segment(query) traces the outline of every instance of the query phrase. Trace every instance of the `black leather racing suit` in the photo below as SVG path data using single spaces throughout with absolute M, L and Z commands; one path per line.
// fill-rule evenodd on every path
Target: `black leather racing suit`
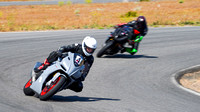
M 83 51 L 82 49 L 82 45 L 80 44 L 71 44 L 73 45 L 63 46 L 61 47 L 56 51 L 51 52 L 47 59 L 46 58 L 45 62 L 38 68 L 39 69 L 34 71 L 39 73 L 41 70 L 45 70 L 50 64 L 58 59 L 58 57 L 62 56 L 62 53 L 68 52 L 77 53 L 81 54 L 84 58 L 84 60 L 85 68 L 81 77 L 82 78 L 80 78 L 75 82 L 71 85 L 69 86 L 69 90 L 70 89 L 76 92 L 81 92 L 83 88 L 83 84 L 82 81 L 84 81 L 93 63 L 94 59 L 95 58 L 91 55 L 92 56 L 86 56 Z
M 147 25 L 145 25 L 145 27 L 140 29 L 140 28 L 137 27 L 137 21 L 134 21 L 134 20 L 130 22 L 129 23 L 117 26 L 116 25 L 116 30 L 117 31 L 113 32 L 118 34 L 112 34 L 115 35 L 122 35 L 118 33 L 125 32 L 127 32 L 124 34 L 128 34 L 127 36 L 123 36 L 123 38 L 116 38 L 117 41 L 124 41 L 128 39 L 132 40 L 136 39 L 137 36 L 144 36 L 146 35 L 148 30 Z M 139 32 L 137 33 L 133 32 L 136 30 Z
M 138 49 L 139 43 L 142 39 L 144 35 L 145 36 L 147 33 L 148 29 L 146 24 L 144 24 L 142 28 L 138 28 L 137 21 L 133 21 L 129 22 L 129 23 L 116 26 L 116 29 L 114 33 L 110 35 L 114 35 L 114 36 L 118 35 L 123 38 L 115 38 L 115 40 L 119 42 L 124 43 L 128 41 L 129 43 L 129 45 L 133 46 L 130 48 L 128 48 L 122 47 L 126 49 L 122 49 L 121 53 L 125 51 L 126 51 L 132 54 L 132 55 L 136 53 Z M 135 40 L 139 37 L 141 37 L 141 40 L 138 42 L 133 42 L 133 43 L 131 42 Z M 122 34 L 124 35 L 121 35 Z M 133 51 L 134 50 L 136 51 Z
M 88 74 L 91 67 L 94 61 L 94 57 L 92 55 L 90 56 L 86 56 L 83 51 L 82 49 L 82 45 L 80 44 L 71 44 L 73 45 L 63 46 L 58 49 L 58 53 L 60 53 L 69 52 L 69 51 L 74 53 L 78 53 L 82 55 L 85 59 L 85 69 L 83 73 L 81 78 L 71 85 L 69 88 L 70 89 L 76 92 L 81 92 L 83 88 L 83 84 L 82 81 L 84 81 L 87 75 Z
M 94 57 L 92 55 L 88 56 L 85 55 L 82 49 L 82 45 L 80 44 L 71 44 L 73 45 L 64 46 L 60 47 L 57 52 L 60 53 L 69 52 L 69 51 L 73 53 L 79 53 L 80 54 L 84 57 L 85 61 L 84 59 L 85 64 L 85 68 L 84 73 L 82 76 L 83 76 L 81 80 L 83 81 L 87 75 L 94 61 Z

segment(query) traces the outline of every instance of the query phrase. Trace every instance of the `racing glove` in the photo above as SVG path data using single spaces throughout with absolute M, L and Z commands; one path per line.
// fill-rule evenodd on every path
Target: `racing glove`
M 47 59 L 47 62 L 50 63 L 51 63 L 57 60 L 59 56 L 59 53 L 55 51 L 51 52 Z
M 136 43 L 141 42 L 141 40 L 142 40 L 144 36 L 137 36 L 135 41 L 133 42 L 138 42 Z

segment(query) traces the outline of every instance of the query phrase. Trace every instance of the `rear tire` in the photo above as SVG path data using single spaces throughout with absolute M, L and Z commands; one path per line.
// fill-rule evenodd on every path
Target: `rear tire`
M 100 58 L 105 52 L 106 50 L 110 48 L 113 44 L 114 41 L 109 41 L 111 42 L 106 43 L 105 47 L 104 45 L 102 49 L 100 49 L 100 50 L 97 54 L 96 56 Z
M 51 87 L 49 87 L 45 86 L 39 96 L 40 100 L 44 100 L 43 101 L 47 100 L 59 91 L 59 90 L 63 85 L 65 82 L 65 77 L 63 76 L 59 76 Z
M 32 79 L 32 77 L 25 85 L 23 89 L 25 95 L 29 96 L 33 96 L 35 94 L 33 90 L 30 88 Z

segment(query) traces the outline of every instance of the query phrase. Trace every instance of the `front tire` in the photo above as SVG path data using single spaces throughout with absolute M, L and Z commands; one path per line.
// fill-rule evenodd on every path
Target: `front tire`
M 29 96 L 33 96 L 35 94 L 34 91 L 29 87 L 32 85 L 31 80 L 32 82 L 32 77 L 25 85 L 23 89 L 25 95 Z
M 101 50 L 97 53 L 97 57 L 99 57 L 99 58 L 104 54 L 106 50 L 110 48 L 113 44 L 114 41 L 109 41 L 111 42 L 106 43 L 105 47 L 104 45 L 102 49 L 99 49 Z
M 59 90 L 63 85 L 65 81 L 65 77 L 63 76 L 59 76 L 53 84 L 52 83 L 50 87 L 45 86 L 39 96 L 40 100 L 44 100 L 43 101 L 47 100 L 51 97 L 56 93 L 59 91 Z

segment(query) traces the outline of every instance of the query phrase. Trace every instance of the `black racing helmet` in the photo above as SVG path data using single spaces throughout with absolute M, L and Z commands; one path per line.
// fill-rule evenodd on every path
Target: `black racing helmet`
M 137 27 L 140 31 L 145 31 L 143 30 L 147 29 L 147 24 L 146 20 L 144 16 L 139 16 L 136 21 Z

